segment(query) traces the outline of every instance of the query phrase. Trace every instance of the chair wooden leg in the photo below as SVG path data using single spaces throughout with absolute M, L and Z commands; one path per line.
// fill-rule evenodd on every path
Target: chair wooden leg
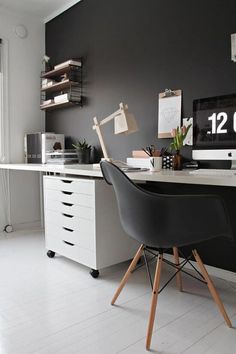
M 148 327 L 146 341 L 146 349 L 149 350 L 150 348 L 151 340 L 152 336 L 153 328 L 155 317 L 157 301 L 158 297 L 158 293 L 160 281 L 162 265 L 163 255 L 161 254 L 159 254 L 157 262 L 155 275 L 152 293 L 151 307 L 150 311 Z
M 143 250 L 144 246 L 145 245 L 141 245 L 133 259 L 121 282 L 112 299 L 111 304 L 111 305 L 115 305 L 114 304 L 128 280 L 137 263 L 142 255 Z
M 177 285 L 179 289 L 179 291 L 182 291 L 183 290 L 182 283 L 182 279 L 181 272 L 180 272 L 176 274 L 176 279 Z M 179 256 L 178 249 L 177 247 L 173 247 L 174 263 L 177 265 L 179 265 Z
M 196 250 L 194 250 L 192 251 L 196 261 L 208 286 L 210 292 L 219 310 L 223 316 L 227 325 L 231 328 L 232 326 L 231 322 L 225 310 L 224 306 L 216 289 L 205 267 L 201 259 Z

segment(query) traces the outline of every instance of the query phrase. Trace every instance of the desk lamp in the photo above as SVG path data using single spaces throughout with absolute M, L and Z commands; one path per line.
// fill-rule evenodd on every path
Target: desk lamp
M 128 106 L 123 104 L 124 103 L 120 103 L 119 108 L 119 109 L 110 115 L 99 122 L 98 121 L 96 117 L 93 118 L 94 123 L 93 128 L 96 132 L 97 133 L 102 150 L 103 154 L 105 160 L 110 161 L 111 161 L 111 158 L 109 158 L 100 127 L 105 124 L 112 120 L 114 120 L 114 133 L 115 135 L 124 133 L 125 134 L 129 134 L 137 131 L 138 129 L 136 121 L 134 116 L 132 113 L 128 112 Z

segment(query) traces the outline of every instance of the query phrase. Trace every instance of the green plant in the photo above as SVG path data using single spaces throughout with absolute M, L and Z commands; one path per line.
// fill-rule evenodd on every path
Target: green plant
M 46 55 L 44 55 L 42 60 L 42 64 L 45 66 L 45 70 L 48 71 L 49 71 L 53 69 L 50 59 L 50 57 Z
M 171 136 L 172 134 L 173 140 L 170 145 L 169 148 L 170 151 L 176 150 L 177 151 L 181 151 L 179 150 L 183 147 L 183 143 L 186 137 L 191 126 L 191 124 L 186 127 L 186 126 L 179 127 L 179 125 L 176 129 L 172 129 Z
M 50 59 L 50 57 L 46 55 L 44 55 L 42 61 L 43 65 L 45 63 L 49 63 Z
M 78 140 L 76 144 L 72 144 L 73 147 L 78 150 L 89 150 L 91 149 L 91 145 L 88 144 L 85 139 L 81 140 Z

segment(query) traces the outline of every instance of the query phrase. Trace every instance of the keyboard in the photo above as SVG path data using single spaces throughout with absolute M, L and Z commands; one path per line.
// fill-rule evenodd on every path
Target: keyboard
M 138 172 L 147 171 L 150 169 L 146 168 L 135 167 L 129 166 L 120 166 L 122 167 L 118 167 L 124 172 Z
M 188 173 L 198 176 L 213 176 L 211 177 L 218 176 L 223 177 L 227 176 L 232 177 L 232 176 L 236 176 L 236 170 L 232 170 L 214 169 L 198 169 L 196 170 L 191 171 Z

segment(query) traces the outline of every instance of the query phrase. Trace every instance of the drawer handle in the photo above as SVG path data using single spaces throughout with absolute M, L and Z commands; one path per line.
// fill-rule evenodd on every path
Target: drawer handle
M 73 246 L 75 245 L 67 241 L 63 240 L 64 243 L 71 246 Z
M 74 181 L 70 180 L 60 180 L 64 183 L 72 183 Z
M 63 202 L 61 203 L 66 206 L 72 207 L 74 204 Z
M 62 191 L 61 190 L 62 193 L 68 195 L 72 195 L 73 193 L 74 192 Z
M 63 227 L 64 230 L 69 232 L 73 232 L 75 231 L 71 229 L 66 227 Z
M 62 215 L 69 218 L 73 218 L 74 216 L 69 214 L 63 213 L 62 214 Z

